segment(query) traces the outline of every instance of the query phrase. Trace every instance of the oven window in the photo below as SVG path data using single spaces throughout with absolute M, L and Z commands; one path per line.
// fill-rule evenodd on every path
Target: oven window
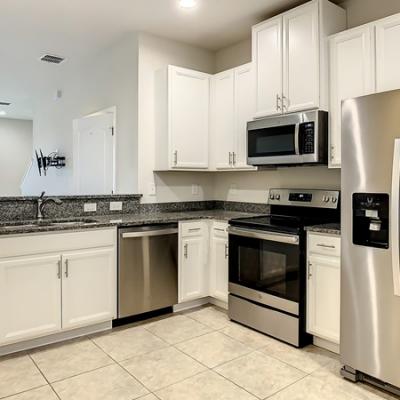
M 299 302 L 299 277 L 300 253 L 299 246 L 295 245 L 249 238 L 234 235 L 230 235 L 229 280 L 234 283 L 286 299 Z
M 295 125 L 286 125 L 288 126 L 283 126 L 260 129 L 255 129 L 248 132 L 248 153 L 249 157 L 264 157 L 269 156 L 290 155 L 295 154 Z

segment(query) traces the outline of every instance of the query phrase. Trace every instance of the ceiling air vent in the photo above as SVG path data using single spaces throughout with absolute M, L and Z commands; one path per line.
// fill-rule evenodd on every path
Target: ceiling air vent
M 47 54 L 43 56 L 39 59 L 42 61 L 55 64 L 59 64 L 63 62 L 65 59 L 61 57 L 53 55 L 51 55 Z
M 0 101 L 0 106 L 9 106 L 12 104 L 9 102 Z

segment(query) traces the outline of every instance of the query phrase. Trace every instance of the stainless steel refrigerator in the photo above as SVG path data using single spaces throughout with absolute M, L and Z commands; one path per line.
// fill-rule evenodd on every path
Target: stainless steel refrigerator
M 341 291 L 341 360 L 343 364 L 342 375 L 352 380 L 365 380 L 389 390 L 399 393 L 400 381 L 400 286 L 399 213 L 400 195 L 399 191 L 400 175 L 400 90 L 396 90 L 347 100 L 342 104 L 342 258 Z

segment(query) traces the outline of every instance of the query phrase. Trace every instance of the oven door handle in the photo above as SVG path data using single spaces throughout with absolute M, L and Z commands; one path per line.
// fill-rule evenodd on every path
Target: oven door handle
M 257 239 L 277 242 L 290 244 L 299 245 L 299 235 L 294 235 L 284 234 L 272 232 L 264 232 L 256 230 L 250 229 L 239 228 L 230 226 L 228 229 L 228 233 L 233 235 L 240 236 Z

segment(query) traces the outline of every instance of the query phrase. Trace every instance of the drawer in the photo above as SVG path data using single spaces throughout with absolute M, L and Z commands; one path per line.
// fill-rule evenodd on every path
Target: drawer
M 308 245 L 307 243 L 309 253 L 313 253 L 322 255 L 335 256 L 340 257 L 340 236 L 335 236 L 320 234 L 309 233 L 308 236 Z
M 205 221 L 196 221 L 192 222 L 181 222 L 179 225 L 181 236 L 184 237 L 197 236 L 205 234 L 207 229 L 207 222 Z
M 215 236 L 226 238 L 228 237 L 228 232 L 227 232 L 229 224 L 222 222 L 213 222 L 211 227 L 212 235 Z

